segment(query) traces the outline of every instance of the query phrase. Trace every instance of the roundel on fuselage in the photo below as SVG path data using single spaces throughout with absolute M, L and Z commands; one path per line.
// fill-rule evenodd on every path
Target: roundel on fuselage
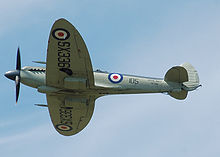
M 110 82 L 115 83 L 119 83 L 123 80 L 123 76 L 120 74 L 116 73 L 113 73 L 109 74 L 108 78 Z

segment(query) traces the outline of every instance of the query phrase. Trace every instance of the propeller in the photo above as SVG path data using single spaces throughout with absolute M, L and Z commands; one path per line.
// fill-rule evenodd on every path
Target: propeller
M 19 97 L 20 83 L 20 77 L 21 63 L 20 50 L 18 46 L 17 55 L 17 60 L 16 67 L 16 71 L 18 71 L 18 75 L 15 77 L 16 91 L 16 105 Z
M 20 78 L 21 63 L 20 50 L 18 46 L 17 53 L 17 57 L 16 66 L 16 70 L 12 71 L 9 71 L 5 73 L 5 76 L 9 79 L 14 80 L 16 85 L 16 105 L 19 97 L 20 84 L 21 76 Z

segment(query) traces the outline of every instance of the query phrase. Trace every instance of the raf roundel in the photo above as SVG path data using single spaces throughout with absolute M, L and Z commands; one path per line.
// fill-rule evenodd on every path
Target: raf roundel
M 56 125 L 56 128 L 61 131 L 68 131 L 72 130 L 72 127 L 64 124 L 60 124 Z
M 123 80 L 123 76 L 120 74 L 116 73 L 113 73 L 109 74 L 108 78 L 110 82 L 115 83 L 119 83 Z
M 58 28 L 58 29 L 53 30 L 52 35 L 55 39 L 60 40 L 67 40 L 69 38 L 70 34 L 68 31 L 62 28 Z

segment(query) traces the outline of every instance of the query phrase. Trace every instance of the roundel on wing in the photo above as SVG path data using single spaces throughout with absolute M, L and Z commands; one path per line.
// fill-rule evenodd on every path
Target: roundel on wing
M 109 74 L 108 78 L 110 82 L 115 83 L 119 83 L 123 80 L 123 76 L 120 74 L 116 73 L 113 73 Z
M 72 130 L 72 127 L 64 124 L 60 124 L 56 125 L 56 128 L 61 131 L 68 131 Z
M 53 29 L 52 35 L 55 39 L 60 40 L 65 40 L 69 38 L 70 34 L 68 31 L 62 28 L 58 28 L 54 30 Z

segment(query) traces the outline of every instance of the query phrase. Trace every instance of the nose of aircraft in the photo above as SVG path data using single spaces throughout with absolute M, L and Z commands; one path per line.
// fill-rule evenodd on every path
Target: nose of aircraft
M 15 77 L 18 76 L 19 76 L 19 71 L 17 70 L 13 71 L 9 71 L 4 74 L 6 78 L 7 77 L 8 79 L 15 80 Z

